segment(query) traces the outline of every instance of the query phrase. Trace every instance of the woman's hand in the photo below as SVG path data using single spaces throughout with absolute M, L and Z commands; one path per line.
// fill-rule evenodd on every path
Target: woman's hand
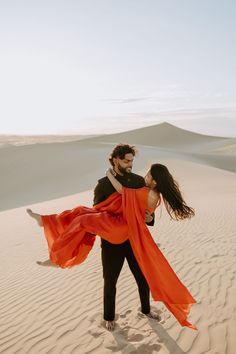
M 122 193 L 122 184 L 115 178 L 116 172 L 111 168 L 110 168 L 106 171 L 106 175 L 109 180 L 115 189 L 118 193 Z
M 148 212 L 150 211 L 146 211 L 145 216 L 145 222 L 148 223 L 152 221 L 153 220 L 153 216 Z
M 108 176 L 110 174 L 114 176 L 116 176 L 116 173 L 112 168 L 108 168 L 106 171 L 106 176 Z

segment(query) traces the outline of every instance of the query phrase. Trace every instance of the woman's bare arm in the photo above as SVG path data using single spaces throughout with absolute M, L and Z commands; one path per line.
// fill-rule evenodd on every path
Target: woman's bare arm
M 148 194 L 148 207 L 152 208 L 156 208 L 157 204 L 158 204 L 160 199 L 160 195 L 152 190 L 150 190 Z
M 121 193 L 122 191 L 122 184 L 116 179 L 111 171 L 112 171 L 112 169 L 108 169 L 106 172 L 106 175 L 112 184 L 114 188 L 115 188 L 117 192 Z

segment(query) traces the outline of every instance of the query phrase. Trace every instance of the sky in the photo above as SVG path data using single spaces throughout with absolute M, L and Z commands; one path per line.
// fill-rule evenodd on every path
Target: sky
M 167 121 L 178 126 L 194 129 L 207 134 L 230 136 L 236 136 L 236 49 L 235 44 L 236 22 L 236 2 L 232 0 L 161 0 L 36 0 L 0 0 L 0 134 L 101 134 L 128 130 Z

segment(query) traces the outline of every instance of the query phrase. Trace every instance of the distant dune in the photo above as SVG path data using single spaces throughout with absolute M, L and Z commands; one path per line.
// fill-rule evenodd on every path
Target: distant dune
M 0 135 L 0 149 L 1 147 L 14 146 L 18 146 L 36 144 L 42 143 L 63 142 L 86 139 L 87 138 L 94 137 L 94 135 L 41 135 L 9 135 L 5 134 L 7 135 Z
M 207 143 L 218 142 L 222 140 L 226 142 L 229 138 L 214 137 L 200 134 L 188 131 L 177 127 L 171 124 L 167 123 L 162 123 L 156 125 L 150 126 L 143 128 L 136 129 L 108 135 L 104 135 L 92 138 L 86 139 L 86 141 L 99 142 L 123 142 L 125 141 L 134 144 L 174 148 L 182 149 L 193 145 Z
M 184 130 L 167 123 L 121 133 L 88 138 L 81 140 L 60 142 L 52 142 L 51 137 L 43 143 L 36 143 L 28 145 L 1 147 L 0 152 L 1 174 L 0 197 L 0 211 L 33 203 L 65 196 L 93 188 L 99 178 L 103 176 L 108 164 L 108 156 L 116 143 L 125 142 L 136 145 L 139 151 L 139 155 L 135 162 L 134 169 L 143 169 L 147 161 L 151 159 L 155 161 L 161 158 L 168 159 L 170 158 L 189 161 L 235 172 L 236 168 L 236 160 L 235 153 L 231 153 L 230 147 L 236 143 L 236 139 L 205 136 Z

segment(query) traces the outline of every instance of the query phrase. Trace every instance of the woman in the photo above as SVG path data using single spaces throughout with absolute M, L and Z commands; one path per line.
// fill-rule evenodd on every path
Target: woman
M 184 285 L 180 281 L 155 243 L 145 223 L 146 215 L 151 214 L 159 205 L 162 197 L 168 213 L 173 219 L 180 220 L 192 217 L 194 213 L 193 209 L 186 205 L 178 186 L 166 166 L 159 164 L 153 164 L 145 177 L 146 187 L 135 189 L 123 187 L 116 179 L 113 174 L 113 170 L 109 169 L 106 174 L 112 184 L 117 191 L 104 201 L 91 208 L 81 206 L 65 211 L 60 214 L 48 215 L 41 215 L 34 213 L 28 208 L 27 212 L 36 219 L 39 225 L 43 226 L 48 245 L 51 262 L 63 268 L 79 264 L 85 260 L 93 245 L 97 234 L 110 242 L 119 244 L 129 239 L 132 248 L 136 259 L 149 285 L 153 299 L 157 301 L 162 301 L 182 325 L 197 329 L 187 321 L 187 316 L 190 310 L 191 305 L 196 302 Z

